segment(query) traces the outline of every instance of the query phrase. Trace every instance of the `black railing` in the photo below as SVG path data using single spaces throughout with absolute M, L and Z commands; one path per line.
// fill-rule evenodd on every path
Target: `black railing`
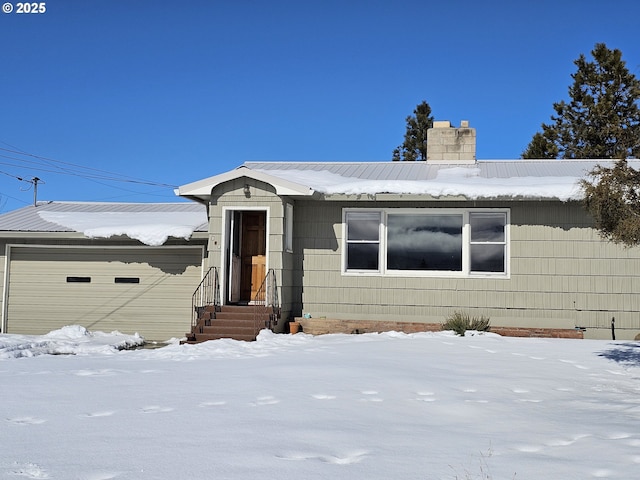
M 220 299 L 220 288 L 217 267 L 211 267 L 207 272 L 195 291 L 192 297 L 192 328 L 197 327 L 198 321 L 201 317 L 203 312 L 208 308 L 213 307 L 216 311 L 219 310 L 221 304 Z
M 254 325 L 256 336 L 262 328 L 273 329 L 277 323 L 281 314 L 281 310 L 275 273 L 273 269 L 270 269 L 264 279 L 261 286 L 254 297 L 252 302 L 254 306 Z

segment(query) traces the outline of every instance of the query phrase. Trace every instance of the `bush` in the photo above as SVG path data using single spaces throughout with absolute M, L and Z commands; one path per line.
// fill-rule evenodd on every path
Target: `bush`
M 478 317 L 470 317 L 467 313 L 455 311 L 454 314 L 450 315 L 442 325 L 442 330 L 452 330 L 457 334 L 464 337 L 466 330 L 483 331 L 490 331 L 490 321 L 489 317 L 482 316 Z

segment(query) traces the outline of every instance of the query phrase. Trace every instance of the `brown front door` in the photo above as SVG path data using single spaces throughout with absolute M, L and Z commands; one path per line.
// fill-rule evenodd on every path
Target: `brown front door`
M 255 296 L 263 281 L 266 275 L 266 211 L 243 211 L 242 216 L 241 271 L 241 284 L 240 301 L 245 302 L 251 301 Z

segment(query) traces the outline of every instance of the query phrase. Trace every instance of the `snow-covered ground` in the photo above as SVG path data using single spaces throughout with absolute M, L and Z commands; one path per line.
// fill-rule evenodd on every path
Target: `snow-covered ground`
M 0 335 L 0 478 L 67 479 L 481 479 L 540 479 L 637 478 L 640 470 L 640 342 L 506 338 L 491 334 L 457 337 L 450 333 L 338 335 L 277 335 L 263 331 L 256 343 L 221 340 L 191 346 L 174 343 L 154 350 L 118 350 L 141 341 L 138 337 L 90 333 L 79 327 L 69 327 L 42 337 Z

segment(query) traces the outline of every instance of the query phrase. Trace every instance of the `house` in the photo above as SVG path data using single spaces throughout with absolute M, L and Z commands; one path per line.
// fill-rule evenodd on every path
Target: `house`
M 484 161 L 475 159 L 475 130 L 465 122 L 457 129 L 447 122 L 436 122 L 429 133 L 429 150 L 427 162 L 248 162 L 233 170 L 179 187 L 178 195 L 207 205 L 209 221 L 206 262 L 216 274 L 221 305 L 251 304 L 265 279 L 272 278 L 270 290 L 278 295 L 279 331 L 285 329 L 286 320 L 298 319 L 307 333 L 360 332 L 398 329 L 406 332 L 435 329 L 454 311 L 491 317 L 492 330 L 505 334 L 600 338 L 610 338 L 613 324 L 618 339 L 633 339 L 640 329 L 640 248 L 624 248 L 601 239 L 581 204 L 581 191 L 578 183 L 598 162 L 590 160 L 542 160 Z M 629 163 L 640 168 L 640 160 Z
M 192 202 L 157 204 L 62 202 L 42 202 L 0 216 L 0 252 L 4 258 L 0 265 L 2 318 L 1 333 L 43 334 L 66 325 L 79 324 L 90 330 L 117 331 L 132 334 L 137 332 L 148 340 L 162 341 L 173 337 L 182 338 L 190 328 L 193 293 L 202 279 L 207 250 L 207 212 L 203 206 Z

